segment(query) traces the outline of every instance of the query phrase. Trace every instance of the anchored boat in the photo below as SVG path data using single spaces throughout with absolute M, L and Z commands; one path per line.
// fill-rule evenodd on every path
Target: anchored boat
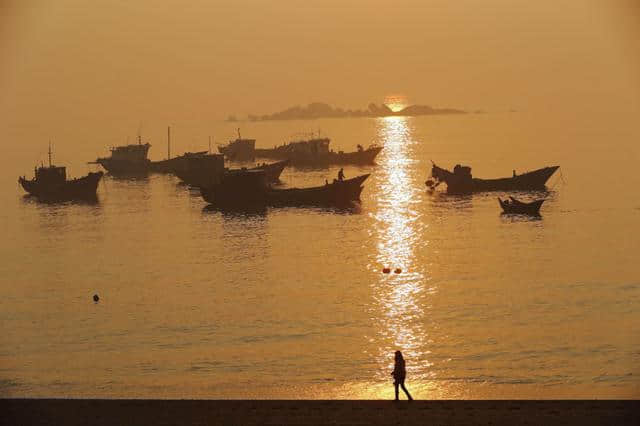
M 344 153 L 343 151 L 335 152 L 329 149 L 330 138 L 314 138 L 306 140 L 295 141 L 269 149 L 255 149 L 255 156 L 260 158 L 287 159 L 291 161 L 292 165 L 299 166 L 315 166 L 348 164 L 361 165 L 373 164 L 376 157 L 382 149 L 382 147 L 372 145 L 366 149 L 359 145 L 357 151 Z
M 226 145 L 218 147 L 219 152 L 225 156 L 229 161 L 254 161 L 255 157 L 255 139 L 242 139 L 240 133 L 239 127 L 237 130 L 238 134 L 238 138 L 231 141 Z
M 504 213 L 509 214 L 517 214 L 538 215 L 541 207 L 545 200 L 545 199 L 538 200 L 531 202 L 524 202 L 520 201 L 513 197 L 509 197 L 509 199 L 502 200 L 498 198 L 499 203 Z
M 432 189 L 434 189 L 443 182 L 447 184 L 447 193 L 452 194 L 463 194 L 475 192 L 494 191 L 527 190 L 544 190 L 546 182 L 560 166 L 551 166 L 518 175 L 514 172 L 512 177 L 493 179 L 485 179 L 473 178 L 471 172 L 471 168 L 466 166 L 456 165 L 453 172 L 439 167 L 434 163 L 432 167 L 432 179 L 427 180 L 426 185 Z
M 89 164 L 99 164 L 110 173 L 115 175 L 134 174 L 144 174 L 149 171 L 151 162 L 147 158 L 148 152 L 151 145 L 148 143 L 142 144 L 141 137 L 138 135 L 138 144 L 133 144 L 115 147 L 110 149 L 111 153 L 110 157 L 99 158 Z
M 103 172 L 91 172 L 86 176 L 69 180 L 67 180 L 66 173 L 66 167 L 54 166 L 51 161 L 51 150 L 49 147 L 49 167 L 44 166 L 35 168 L 35 178 L 28 180 L 24 176 L 19 178 L 19 182 L 26 192 L 39 198 L 45 200 L 57 200 L 88 199 L 95 198 L 98 184 L 103 175 Z
M 354 201 L 358 201 L 363 188 L 362 184 L 370 176 L 367 174 L 345 180 L 336 180 L 332 183 L 326 182 L 323 186 L 304 188 L 274 189 L 267 184 L 265 171 L 260 170 L 234 170 L 224 174 L 219 184 L 205 188 L 201 188 L 201 193 L 205 201 L 219 206 L 238 205 L 301 206 L 347 205 Z

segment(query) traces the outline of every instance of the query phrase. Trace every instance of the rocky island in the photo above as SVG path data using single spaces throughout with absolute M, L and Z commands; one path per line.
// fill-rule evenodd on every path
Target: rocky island
M 282 111 L 270 114 L 258 115 L 249 114 L 246 120 L 253 121 L 286 120 L 299 120 L 325 118 L 377 117 L 398 116 L 414 116 L 431 115 L 454 114 L 466 114 L 466 111 L 452 108 L 436 108 L 426 105 L 411 105 L 395 112 L 385 104 L 377 105 L 374 103 L 369 104 L 368 108 L 364 110 L 356 109 L 357 110 L 339 108 L 335 108 L 325 103 L 315 102 L 304 106 L 296 106 L 288 108 Z M 232 115 L 228 117 L 227 121 L 240 121 L 237 117 Z

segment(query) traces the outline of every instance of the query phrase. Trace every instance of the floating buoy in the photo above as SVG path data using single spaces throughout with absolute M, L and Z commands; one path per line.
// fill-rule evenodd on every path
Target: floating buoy
M 382 269 L 382 272 L 386 274 L 390 273 L 391 271 L 391 269 L 387 267 L 386 267 Z
M 394 273 L 398 274 L 402 272 L 403 271 L 399 268 L 396 268 L 394 271 Z
M 98 302 L 99 300 L 99 296 L 96 294 L 94 294 L 93 297 L 94 302 Z

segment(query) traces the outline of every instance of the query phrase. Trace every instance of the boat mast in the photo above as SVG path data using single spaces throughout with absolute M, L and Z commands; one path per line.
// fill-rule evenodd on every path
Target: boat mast
M 49 167 L 52 167 L 52 162 L 51 157 L 52 153 L 51 148 L 51 142 L 49 141 L 48 157 L 49 163 Z
M 210 135 L 209 137 L 209 147 L 208 152 L 210 155 L 211 151 L 211 143 L 212 139 Z
M 238 140 L 241 140 L 240 129 L 241 128 L 237 128 L 238 138 Z
M 168 157 L 166 158 L 171 159 L 170 150 L 170 127 L 169 125 L 167 129 L 168 145 L 168 154 L 167 152 Z

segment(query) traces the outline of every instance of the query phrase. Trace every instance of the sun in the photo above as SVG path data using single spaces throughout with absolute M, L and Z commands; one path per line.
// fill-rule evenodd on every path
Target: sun
M 387 95 L 384 100 L 384 104 L 388 106 L 392 111 L 396 112 L 401 110 L 408 106 L 408 101 L 406 96 L 401 94 L 394 94 L 390 95 Z

